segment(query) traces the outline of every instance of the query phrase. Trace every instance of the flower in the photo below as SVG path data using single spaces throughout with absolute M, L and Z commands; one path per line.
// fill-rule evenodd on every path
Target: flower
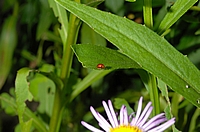
M 175 123 L 175 118 L 173 118 L 169 120 L 167 120 L 164 113 L 159 114 L 150 119 L 148 119 L 153 109 L 154 108 L 150 105 L 153 104 L 150 102 L 147 104 L 143 111 L 142 110 L 142 101 L 143 97 L 140 97 L 136 114 L 134 117 L 134 113 L 128 115 L 126 106 L 123 105 L 120 110 L 119 116 L 117 116 L 115 112 L 111 101 L 109 99 L 107 105 L 105 101 L 103 101 L 103 106 L 105 110 L 108 117 L 109 122 L 99 113 L 91 106 L 90 109 L 93 115 L 96 119 L 98 121 L 99 125 L 104 131 L 100 130 L 101 129 L 96 128 L 89 124 L 83 121 L 81 121 L 81 124 L 85 127 L 93 132 L 148 132 L 161 132 L 165 130 L 169 127 Z

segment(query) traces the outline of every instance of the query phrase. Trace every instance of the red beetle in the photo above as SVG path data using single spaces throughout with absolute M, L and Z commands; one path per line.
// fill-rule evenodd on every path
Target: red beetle
M 99 69 L 105 69 L 105 65 L 103 64 L 98 64 L 97 67 Z

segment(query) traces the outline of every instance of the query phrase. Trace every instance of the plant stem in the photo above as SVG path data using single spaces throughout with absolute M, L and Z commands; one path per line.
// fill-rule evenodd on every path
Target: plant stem
M 62 103 L 61 99 L 61 95 L 60 97 L 61 93 L 61 90 L 58 88 L 57 88 L 55 93 L 54 102 L 53 110 L 50 122 L 50 125 L 49 132 L 58 132 L 60 127 L 61 117 L 61 112 L 62 106 L 61 101 Z
M 73 54 L 71 47 L 71 45 L 75 44 L 77 39 L 78 30 L 80 26 L 80 19 L 79 19 L 75 16 L 72 14 L 70 14 L 70 19 L 69 24 L 67 43 L 65 47 L 63 56 L 62 61 L 61 73 L 60 78 L 65 82 L 66 82 L 68 78 L 70 73 L 71 67 L 72 62 Z
M 156 78 L 154 75 L 149 73 L 149 82 L 148 80 L 150 98 L 152 102 L 153 108 L 154 106 L 153 112 L 153 116 L 155 116 L 155 115 L 160 113 L 160 104 L 159 100 L 158 91 L 157 85 Z M 143 5 L 143 10 L 144 22 L 145 26 L 146 26 L 151 29 L 153 29 L 153 22 L 152 7 L 152 0 L 143 0 L 144 4 Z
M 200 8 L 197 6 L 193 6 L 189 9 L 195 11 L 200 11 Z
M 54 102 L 53 111 L 50 123 L 50 127 L 49 131 L 52 132 L 57 132 L 59 131 L 62 117 L 63 108 L 64 104 L 64 100 L 67 101 L 63 98 L 67 98 L 62 94 L 66 92 L 63 91 L 68 91 L 69 89 L 67 86 L 68 79 L 70 74 L 72 62 L 73 54 L 71 47 L 71 45 L 75 44 L 77 39 L 77 35 L 79 30 L 80 24 L 80 19 L 79 19 L 75 16 L 72 14 L 70 14 L 70 19 L 69 19 L 67 39 L 65 46 L 62 47 L 65 47 L 63 54 L 62 61 L 61 72 L 60 77 L 63 82 L 64 86 L 63 88 L 56 88 L 56 94 L 55 92 Z M 74 0 L 76 1 L 80 3 L 80 0 Z
M 149 88 L 150 99 L 154 108 L 152 114 L 153 112 L 153 116 L 154 116 L 160 113 L 160 104 L 158 90 L 157 86 L 156 77 L 152 74 L 149 73 L 149 82 L 148 80 L 149 84 L 148 82 Z
M 152 0 L 143 0 L 143 4 L 144 2 L 143 7 L 143 12 L 144 22 L 145 26 L 151 29 L 153 29 L 153 22 L 152 7 Z

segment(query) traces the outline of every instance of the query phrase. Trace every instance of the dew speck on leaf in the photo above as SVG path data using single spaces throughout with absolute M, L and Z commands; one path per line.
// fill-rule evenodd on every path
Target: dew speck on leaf
M 200 104 L 200 98 L 198 98 L 197 101 L 198 104 Z

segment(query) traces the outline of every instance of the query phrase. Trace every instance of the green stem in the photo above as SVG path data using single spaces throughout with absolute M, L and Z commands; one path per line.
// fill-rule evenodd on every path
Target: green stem
M 156 78 L 154 75 L 149 73 L 149 79 L 148 83 L 150 98 L 152 102 L 153 108 L 154 106 L 153 112 L 153 116 L 155 116 L 155 115 L 160 113 L 160 104 L 159 100 L 158 91 L 157 85 Z M 144 3 L 143 8 L 144 23 L 148 28 L 153 29 L 153 22 L 152 7 L 152 0 L 143 0 Z
M 69 87 L 68 89 L 67 84 L 70 73 L 72 63 L 73 53 L 71 47 L 71 45 L 75 44 L 77 39 L 77 35 L 79 30 L 80 24 L 80 19 L 79 19 L 75 16 L 72 14 L 70 14 L 70 18 L 68 28 L 67 40 L 65 46 L 62 47 L 65 47 L 63 54 L 62 62 L 61 71 L 60 77 L 64 84 L 64 87 L 59 89 L 57 86 L 55 95 L 54 99 L 54 102 L 53 111 L 50 123 L 50 127 L 49 131 L 52 132 L 58 132 L 60 128 L 60 123 L 61 123 L 64 101 L 63 101 L 65 97 L 63 95 L 64 91 L 68 91 Z M 76 1 L 80 3 L 80 0 L 74 0 Z M 67 101 L 66 99 L 65 102 Z
M 154 116 L 160 113 L 160 106 L 159 97 L 157 85 L 156 78 L 154 75 L 149 73 L 149 79 L 148 83 L 149 87 L 150 100 L 152 101 L 152 104 L 154 108 L 152 114 L 153 112 L 153 116 Z
M 33 121 L 33 125 L 36 126 L 34 127 L 38 129 L 38 131 L 43 132 L 48 132 L 47 127 L 46 129 L 46 124 L 40 119 L 35 115 L 36 114 L 31 111 L 32 110 L 26 109 L 25 113 L 24 114 L 28 119 L 32 119 Z
M 64 53 L 62 61 L 61 74 L 60 76 L 63 81 L 66 82 L 68 78 L 70 73 L 71 67 L 72 62 L 73 54 L 71 47 L 71 45 L 75 44 L 77 39 L 78 30 L 80 26 L 80 19 L 79 19 L 75 16 L 72 14 L 70 14 L 69 28 L 68 33 L 67 43 L 64 50 Z
M 194 6 L 190 8 L 190 10 L 199 11 L 200 11 L 200 7 L 196 6 Z
M 50 122 L 50 125 L 49 132 L 58 132 L 60 127 L 61 117 L 61 113 L 62 105 L 61 96 L 60 96 L 61 94 L 61 90 L 58 88 L 57 87 L 55 94 L 54 101 L 53 110 Z
M 153 29 L 153 22 L 152 7 L 152 0 L 143 0 L 143 4 L 144 2 L 143 7 L 143 12 L 144 22 L 145 26 L 151 29 Z

